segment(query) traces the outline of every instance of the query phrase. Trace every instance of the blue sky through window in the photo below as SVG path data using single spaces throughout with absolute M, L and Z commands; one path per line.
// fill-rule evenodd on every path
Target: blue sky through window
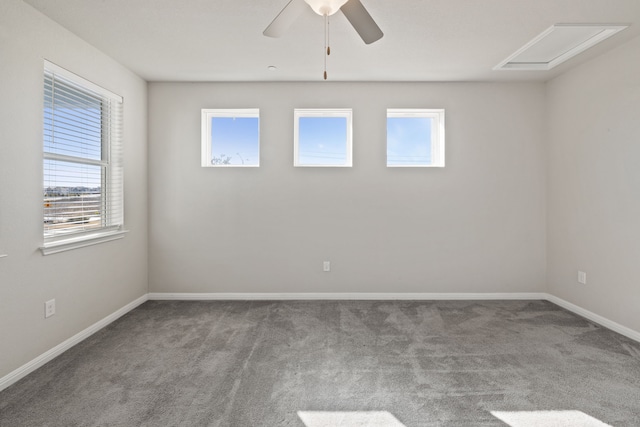
M 95 190 L 94 192 L 100 193 L 102 178 L 102 167 L 100 166 L 60 161 L 61 160 L 44 159 L 44 189 L 57 187 L 76 188 L 83 188 Z
M 96 160 L 101 160 L 101 115 L 99 104 L 98 107 L 84 108 L 45 108 L 44 133 L 44 148 L 46 152 Z M 52 126 L 52 119 L 56 124 Z
M 298 163 L 301 165 L 313 165 L 342 166 L 347 163 L 347 119 L 344 117 L 300 117 L 298 124 Z
M 240 166 L 244 165 L 255 166 L 259 165 L 259 117 L 211 117 L 211 144 L 212 164 L 218 164 Z
M 432 118 L 424 117 L 387 117 L 387 166 L 406 166 L 429 165 L 432 163 L 431 153 L 432 153 L 431 129 L 432 125 Z
M 76 158 L 79 162 L 70 162 L 48 159 L 44 159 L 44 188 L 55 187 L 73 187 L 100 188 L 102 182 L 100 166 L 90 165 L 81 163 L 83 159 L 98 161 L 102 160 L 102 128 L 101 101 L 90 96 L 82 97 L 78 96 L 74 100 L 75 104 L 56 98 L 55 107 L 45 105 L 43 126 L 44 136 L 44 153 L 66 156 Z

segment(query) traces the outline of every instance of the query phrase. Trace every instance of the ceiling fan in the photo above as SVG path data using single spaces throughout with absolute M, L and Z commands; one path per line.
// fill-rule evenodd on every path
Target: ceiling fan
M 291 0 L 264 31 L 263 34 L 270 37 L 281 37 L 304 10 L 306 6 L 305 3 L 313 9 L 316 14 L 323 16 L 331 16 L 340 10 L 343 13 L 366 44 L 370 44 L 382 38 L 383 33 L 371 16 L 359 0 Z
M 378 40 L 383 37 L 383 33 L 366 9 L 359 0 L 290 0 L 288 4 L 282 10 L 264 31 L 263 34 L 269 37 L 281 37 L 305 9 L 308 5 L 312 8 L 314 12 L 325 18 L 325 66 L 324 79 L 327 80 L 326 65 L 326 56 L 330 55 L 329 38 L 329 16 L 341 11 L 354 28 L 366 44 L 370 44 Z

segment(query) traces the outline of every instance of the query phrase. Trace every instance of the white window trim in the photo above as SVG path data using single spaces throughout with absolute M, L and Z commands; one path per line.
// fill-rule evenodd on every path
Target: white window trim
M 249 108 L 245 109 L 201 109 L 201 167 L 223 168 L 228 167 L 260 167 L 260 125 L 259 108 Z M 224 164 L 216 165 L 211 164 L 212 154 L 211 129 L 212 117 L 230 118 L 228 117 L 242 118 L 258 118 L 258 160 L 257 164 L 223 165 Z
M 98 244 L 123 238 L 129 231 L 122 229 L 115 229 L 113 230 L 96 232 L 79 235 L 75 235 L 74 237 L 61 239 L 45 243 L 43 246 L 39 248 L 44 256 Z
M 430 118 L 434 119 L 431 129 L 431 164 L 389 165 L 387 161 L 387 167 L 411 168 L 438 167 L 445 167 L 445 109 L 387 109 L 387 118 L 409 118 L 413 117 L 420 118 Z
M 121 224 L 90 231 L 77 233 L 67 236 L 55 236 L 44 238 L 43 244 L 39 249 L 44 256 L 79 248 L 98 244 L 123 238 L 128 231 L 124 227 L 124 189 L 121 188 L 120 200 L 123 206 L 120 213 L 121 219 Z M 44 62 L 44 70 L 76 83 L 82 87 L 120 104 L 124 101 L 122 97 L 92 82 L 45 59 Z M 123 159 L 109 159 L 109 165 L 113 161 L 122 162 Z M 61 157 L 50 153 L 46 155 L 50 158 Z M 121 171 L 118 179 L 122 179 L 122 173 Z M 122 152 L 122 147 L 117 148 Z M 97 161 L 100 165 L 103 161 Z
M 335 109 L 294 109 L 294 167 L 352 167 L 352 132 L 352 120 L 353 114 L 351 108 L 339 108 Z M 341 117 L 346 118 L 346 155 L 345 164 L 341 165 L 331 165 L 301 164 L 299 161 L 299 119 L 302 117 Z
M 46 60 L 44 60 L 44 68 L 68 80 L 74 81 L 82 85 L 83 88 L 88 89 L 101 95 L 112 99 L 123 104 L 123 97 L 120 96 L 88 80 L 80 76 L 57 65 Z

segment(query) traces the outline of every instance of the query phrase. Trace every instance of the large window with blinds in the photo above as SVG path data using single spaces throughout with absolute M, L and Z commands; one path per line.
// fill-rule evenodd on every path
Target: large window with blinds
M 123 230 L 123 178 L 121 137 L 122 133 L 122 98 L 52 63 L 45 62 L 44 80 L 43 141 L 44 248 L 57 247 L 69 241 L 85 241 L 117 234 Z

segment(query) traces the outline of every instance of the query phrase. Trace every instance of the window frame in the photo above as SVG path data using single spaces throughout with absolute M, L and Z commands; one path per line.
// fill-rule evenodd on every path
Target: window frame
M 122 143 L 123 103 L 122 97 L 89 81 L 82 77 L 44 59 L 44 85 L 43 120 L 51 120 L 51 132 L 55 133 L 60 124 L 61 119 L 56 117 L 53 110 L 47 114 L 47 107 L 51 108 L 51 103 L 47 104 L 47 96 L 51 97 L 51 102 L 55 102 L 56 88 L 74 96 L 95 98 L 100 104 L 100 160 L 93 159 L 88 155 L 72 155 L 49 150 L 43 121 L 43 158 L 42 162 L 43 206 L 42 218 L 43 224 L 43 244 L 40 248 L 43 255 L 47 255 L 122 238 L 127 231 L 124 227 L 124 187 Z M 99 209 L 101 222 L 99 227 L 82 227 L 67 232 L 57 233 L 44 225 L 49 216 L 46 207 L 45 179 L 51 176 L 51 172 L 46 170 L 48 162 L 64 162 L 76 165 L 100 168 L 100 200 Z M 63 175 L 53 175 L 53 179 L 58 176 L 63 180 Z M 78 130 L 86 128 L 78 126 Z M 64 126 L 70 126 L 67 121 Z
M 321 108 L 314 109 L 304 108 L 294 109 L 294 167 L 353 167 L 353 157 L 352 153 L 353 145 L 353 112 L 351 108 L 333 108 L 329 109 Z M 334 164 L 304 164 L 300 162 L 299 157 L 300 153 L 299 146 L 299 120 L 304 117 L 325 118 L 331 118 L 338 117 L 346 119 L 346 134 L 345 145 L 346 153 L 345 164 L 336 165 Z
M 387 111 L 387 137 L 386 166 L 389 168 L 422 168 L 445 167 L 445 109 L 425 109 L 389 108 Z M 431 144 L 431 164 L 420 164 L 390 165 L 388 156 L 389 152 L 388 123 L 388 118 L 428 118 L 432 119 L 431 132 L 430 138 Z
M 260 167 L 260 113 L 259 108 L 229 109 L 201 109 L 201 166 L 212 168 L 243 167 Z M 212 133 L 211 131 L 212 119 L 216 117 L 225 118 L 257 118 L 258 122 L 257 149 L 257 164 L 212 164 L 210 159 L 212 159 Z

